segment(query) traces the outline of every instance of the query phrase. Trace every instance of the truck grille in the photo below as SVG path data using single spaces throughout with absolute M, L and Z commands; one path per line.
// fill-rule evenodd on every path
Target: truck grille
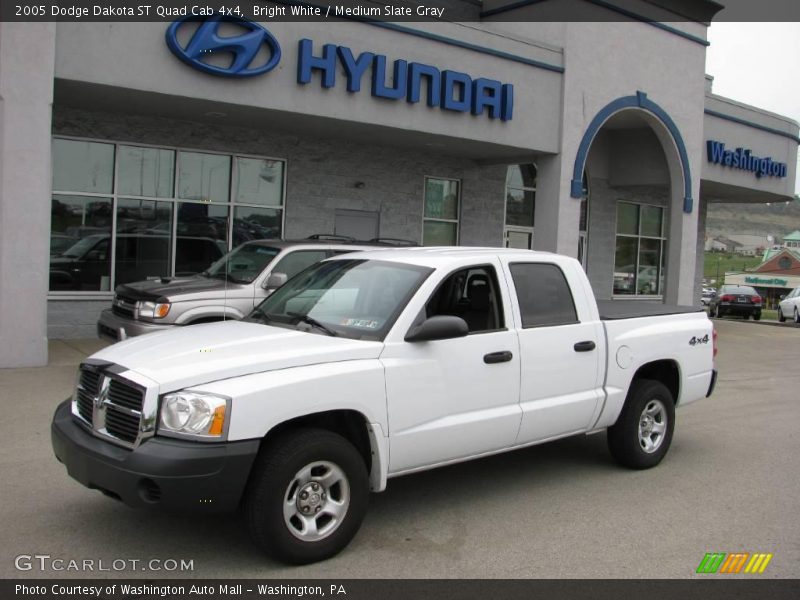
M 133 446 L 139 441 L 144 401 L 144 390 L 123 380 L 108 375 L 101 370 L 82 366 L 76 396 L 75 409 L 79 417 L 85 421 L 97 435 L 118 440 L 129 446 Z
M 112 305 L 112 313 L 116 315 L 131 319 L 135 319 L 136 301 L 119 295 L 115 295 Z

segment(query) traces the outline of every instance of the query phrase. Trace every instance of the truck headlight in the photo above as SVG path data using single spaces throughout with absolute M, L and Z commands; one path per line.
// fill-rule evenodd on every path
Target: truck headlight
M 218 441 L 226 439 L 230 414 L 230 399 L 225 397 L 201 392 L 185 391 L 166 394 L 161 401 L 159 434 L 178 437 L 189 437 L 209 441 Z
M 171 303 L 158 303 L 146 301 L 139 303 L 139 316 L 144 317 L 157 319 L 166 317 L 170 311 Z

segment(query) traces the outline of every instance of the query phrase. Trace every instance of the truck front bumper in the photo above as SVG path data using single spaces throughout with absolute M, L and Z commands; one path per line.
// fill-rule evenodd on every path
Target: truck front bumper
M 260 440 L 219 443 L 192 442 L 166 438 L 152 437 L 133 450 L 126 449 L 95 437 L 75 421 L 71 413 L 70 400 L 58 405 L 51 427 L 52 444 L 56 456 L 66 467 L 69 475 L 88 488 L 96 489 L 133 507 L 156 508 L 169 511 L 183 511 L 190 510 L 208 513 L 234 511 L 238 506 L 260 445 Z
M 169 330 L 175 328 L 175 325 L 170 325 L 155 324 L 121 317 L 113 313 L 112 309 L 106 309 L 101 312 L 97 325 L 98 336 L 102 338 L 109 339 L 115 342 L 124 340 L 129 337 L 133 337 L 153 332 Z

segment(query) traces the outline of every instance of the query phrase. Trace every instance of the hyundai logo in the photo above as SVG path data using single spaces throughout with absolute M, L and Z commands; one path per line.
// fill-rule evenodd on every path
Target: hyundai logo
M 214 75 L 230 77 L 250 77 L 265 73 L 273 69 L 278 63 L 281 57 L 280 47 L 274 36 L 258 23 L 237 17 L 217 15 L 205 19 L 189 16 L 171 23 L 166 33 L 166 41 L 169 48 L 178 58 L 192 67 Z M 179 30 L 188 22 L 201 22 L 185 46 L 178 41 Z M 239 35 L 223 36 L 218 33 L 222 23 L 232 23 L 248 31 Z M 205 60 L 219 53 L 232 55 L 232 60 L 227 67 L 214 65 Z M 268 55 L 265 62 L 255 61 L 264 46 Z

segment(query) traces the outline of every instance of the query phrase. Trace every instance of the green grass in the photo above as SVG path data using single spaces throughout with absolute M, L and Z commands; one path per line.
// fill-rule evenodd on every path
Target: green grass
M 747 270 L 751 270 L 761 264 L 761 256 L 752 257 L 716 252 L 704 252 L 704 266 L 703 277 L 709 280 L 717 279 L 716 287 L 722 284 L 725 272 L 743 272 Z

